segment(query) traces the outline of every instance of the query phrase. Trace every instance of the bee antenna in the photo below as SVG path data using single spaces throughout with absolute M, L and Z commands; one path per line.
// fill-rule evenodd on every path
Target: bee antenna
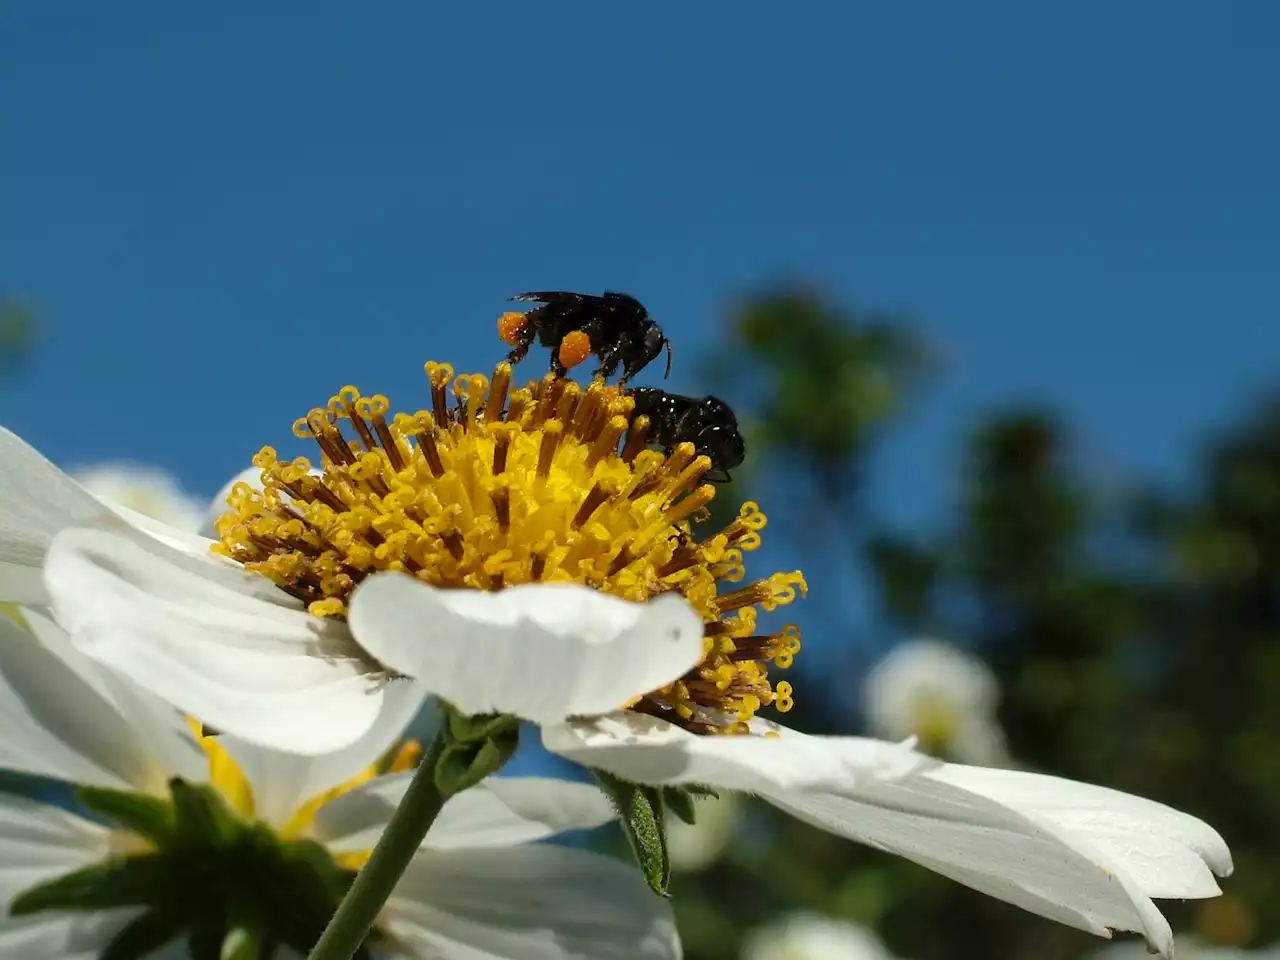
M 670 340 L 664 337 L 664 344 L 667 354 L 667 358 L 666 367 L 664 375 L 664 379 L 669 378 L 670 368 L 671 368 L 672 350 Z

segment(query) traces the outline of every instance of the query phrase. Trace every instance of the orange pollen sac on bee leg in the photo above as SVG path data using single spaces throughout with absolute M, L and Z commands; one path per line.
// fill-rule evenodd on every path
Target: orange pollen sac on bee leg
M 582 363 L 591 354 L 591 347 L 589 335 L 582 331 L 571 331 L 562 339 L 558 352 L 558 358 L 561 365 L 567 369 Z
M 529 322 L 526 314 L 518 312 L 507 312 L 498 317 L 498 330 L 501 339 L 509 345 L 517 347 L 520 343 L 520 335 Z

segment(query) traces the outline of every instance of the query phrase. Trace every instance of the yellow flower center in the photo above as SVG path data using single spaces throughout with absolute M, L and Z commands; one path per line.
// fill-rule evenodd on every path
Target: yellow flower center
M 712 465 L 687 442 L 664 454 L 647 448 L 648 417 L 632 417 L 633 399 L 597 380 L 584 390 L 572 380 L 552 377 L 511 390 L 511 365 L 499 364 L 491 381 L 481 374 L 454 377 L 450 366 L 427 363 L 432 409 L 389 416 L 389 400 L 348 387 L 294 424 L 294 435 L 314 441 L 321 451 L 318 472 L 305 457 L 283 462 L 269 446 L 255 456 L 265 491 L 239 483 L 227 498 L 231 510 L 219 520 L 217 551 L 268 577 L 319 616 L 344 618 L 351 591 L 374 571 L 400 571 L 436 587 L 490 590 L 531 582 L 575 582 L 640 603 L 671 590 L 681 593 L 702 616 L 705 626 L 704 657 L 689 674 L 627 706 L 668 719 L 696 732 L 740 732 L 763 705 L 786 711 L 792 705 L 790 684 L 769 682 L 768 667 L 788 668 L 801 644 L 794 624 L 769 634 L 756 632 L 757 607 L 770 611 L 808 589 L 800 572 L 782 573 L 738 587 L 745 574 L 743 553 L 758 548 L 766 518 L 752 502 L 723 531 L 699 541 L 693 540 L 689 519 L 704 514 L 716 487 L 699 483 Z

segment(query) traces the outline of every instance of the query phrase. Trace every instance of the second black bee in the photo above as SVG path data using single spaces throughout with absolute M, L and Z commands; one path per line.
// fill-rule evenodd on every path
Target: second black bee
M 691 442 L 695 448 L 695 455 L 706 455 L 711 460 L 712 468 L 723 476 L 708 478 L 722 482 L 730 480 L 729 470 L 740 466 L 745 458 L 745 442 L 739 430 L 736 416 L 727 404 L 713 396 L 698 398 L 671 393 L 655 388 L 637 388 L 628 392 L 635 402 L 632 418 L 645 414 L 650 420 L 649 442 L 663 446 L 668 454 L 681 442 Z

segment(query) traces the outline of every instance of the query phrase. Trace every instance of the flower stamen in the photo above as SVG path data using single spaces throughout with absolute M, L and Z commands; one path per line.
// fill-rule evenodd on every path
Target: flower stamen
M 648 448 L 649 418 L 633 416 L 633 398 L 599 380 L 583 388 L 571 380 L 549 377 L 513 390 L 510 364 L 499 364 L 491 377 L 458 375 L 446 364 L 426 363 L 431 409 L 391 415 L 388 398 L 347 388 L 294 424 L 294 435 L 315 442 L 320 462 L 282 460 L 267 446 L 253 460 L 262 471 L 263 491 L 239 483 L 228 497 L 229 512 L 218 521 L 219 552 L 268 577 L 320 617 L 344 617 L 352 590 L 372 571 L 398 571 L 437 587 L 491 590 L 531 582 L 577 582 L 639 603 L 675 590 L 704 617 L 703 661 L 678 681 L 641 697 L 629 708 L 652 713 L 699 733 L 742 731 L 761 707 L 790 708 L 791 687 L 768 680 L 768 667 L 786 668 L 800 647 L 794 625 L 773 634 L 756 630 L 757 611 L 789 603 L 806 587 L 800 573 L 780 574 L 720 593 L 720 585 L 740 582 L 745 576 L 744 554 L 759 547 L 766 517 L 750 502 L 723 531 L 695 541 L 689 521 L 705 513 L 717 487 L 701 482 L 712 464 L 688 442 L 665 454 Z

